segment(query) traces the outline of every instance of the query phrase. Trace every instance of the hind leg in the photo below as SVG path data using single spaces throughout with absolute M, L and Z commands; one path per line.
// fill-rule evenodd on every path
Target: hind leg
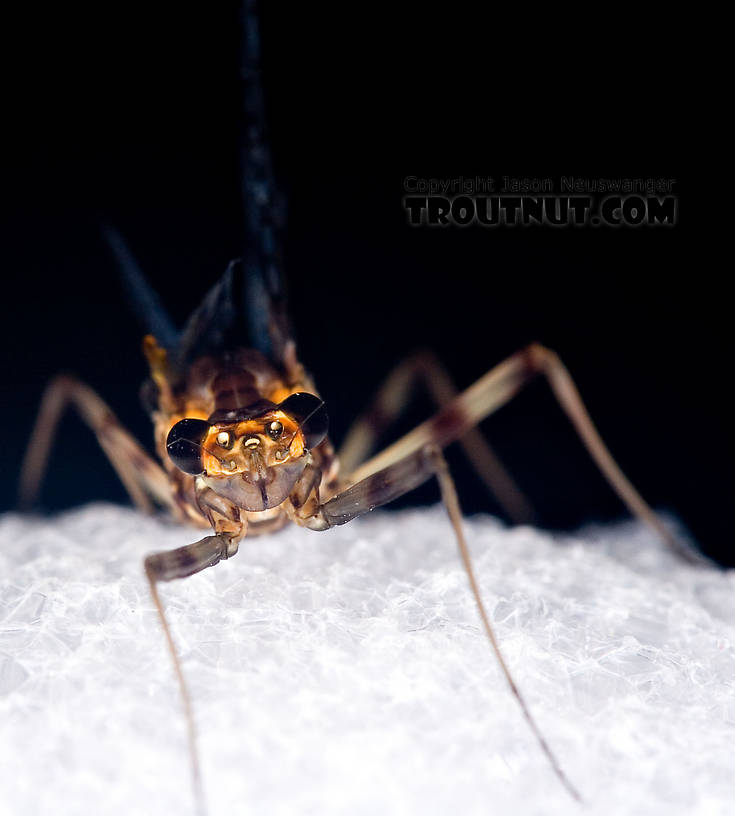
M 109 406 L 88 386 L 70 375 L 59 375 L 50 382 L 45 391 L 21 470 L 18 495 L 20 507 L 29 507 L 37 500 L 58 424 L 67 406 L 73 405 L 82 419 L 92 430 L 135 505 L 144 512 L 153 512 L 152 499 L 175 513 L 176 507 L 165 472 L 119 422 Z
M 379 389 L 369 409 L 353 423 L 339 452 L 340 465 L 344 474 L 349 474 L 367 458 L 381 434 L 396 420 L 409 404 L 417 386 L 423 387 L 440 409 L 457 397 L 459 393 L 447 371 L 434 354 L 426 349 L 411 355 L 398 364 Z M 473 426 L 466 429 L 458 439 L 466 456 L 489 491 L 515 523 L 530 523 L 535 515 L 531 504 L 517 485 L 478 428 Z

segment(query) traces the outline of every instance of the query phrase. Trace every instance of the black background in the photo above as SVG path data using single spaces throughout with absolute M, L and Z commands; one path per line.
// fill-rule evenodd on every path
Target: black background
M 555 349 L 566 363 L 614 456 L 651 504 L 678 513 L 707 552 L 735 564 L 727 518 L 732 486 L 729 409 L 719 392 L 728 373 L 728 302 L 708 255 L 705 225 L 711 216 L 682 165 L 688 149 L 679 97 L 683 80 L 668 66 L 664 76 L 597 42 L 594 49 L 540 18 L 535 38 L 516 20 L 471 21 L 450 15 L 427 20 L 425 13 L 302 11 L 272 3 L 263 12 L 264 79 L 275 167 L 290 206 L 285 262 L 300 352 L 327 400 L 336 442 L 397 359 L 418 346 L 431 347 L 463 387 L 534 338 Z M 108 400 L 126 426 L 148 445 L 151 427 L 136 398 L 146 368 L 140 350 L 141 331 L 122 296 L 115 266 L 99 235 L 102 220 L 117 225 L 176 319 L 181 321 L 241 248 L 238 155 L 240 112 L 238 8 L 234 3 L 196 12 L 174 7 L 112 9 L 32 23 L 14 73 L 19 141 L 6 155 L 4 236 L 4 433 L 3 502 L 11 508 L 18 469 L 44 382 L 59 370 L 73 370 Z M 489 176 L 673 178 L 680 219 L 674 228 L 450 228 L 433 230 L 409 226 L 402 207 L 403 179 L 407 177 Z M 594 468 L 544 384 L 538 382 L 482 426 L 550 528 L 570 528 L 588 520 L 621 517 L 625 510 Z M 43 505 L 54 510 L 94 499 L 125 500 L 124 493 L 90 433 L 74 417 L 64 421 L 43 493 Z M 465 510 L 498 512 L 460 455 L 450 456 Z M 429 401 L 419 397 L 397 433 L 429 414 Z M 435 501 L 437 488 L 428 485 L 407 500 Z

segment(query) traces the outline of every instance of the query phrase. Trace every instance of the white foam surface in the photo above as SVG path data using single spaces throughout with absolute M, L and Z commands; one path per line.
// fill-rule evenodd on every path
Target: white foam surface
M 647 530 L 633 522 L 557 537 L 529 528 L 507 529 L 487 516 L 467 520 L 467 533 L 484 597 L 511 671 L 563 768 L 585 798 L 584 809 L 573 802 L 554 777 L 507 688 L 482 632 L 445 513 L 440 507 L 395 513 L 380 512 L 321 535 L 296 528 L 243 542 L 237 557 L 191 578 L 162 585 L 161 592 L 192 690 L 210 816 L 328 814 L 583 814 L 731 814 L 735 804 L 735 574 L 677 563 Z M 5 515 L 0 521 L 0 814 L 192 814 L 184 720 L 173 672 L 141 568 L 144 554 L 192 542 L 203 534 L 119 507 L 96 504 L 49 519 Z

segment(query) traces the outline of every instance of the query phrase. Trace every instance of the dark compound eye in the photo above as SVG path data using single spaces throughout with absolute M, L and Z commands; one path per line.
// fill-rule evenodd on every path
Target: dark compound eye
M 276 420 L 270 423 L 267 428 L 267 432 L 270 438 L 275 440 L 279 438 L 283 431 L 283 426 L 281 422 Z
M 204 470 L 201 445 L 209 428 L 209 424 L 206 420 L 187 418 L 179 421 L 170 430 L 167 439 L 166 448 L 169 456 L 175 465 L 184 472 L 194 475 L 201 474 Z
M 278 406 L 283 411 L 296 421 L 304 435 L 306 448 L 315 448 L 325 437 L 328 430 L 328 418 L 324 402 L 318 396 L 305 392 L 300 392 L 291 395 Z

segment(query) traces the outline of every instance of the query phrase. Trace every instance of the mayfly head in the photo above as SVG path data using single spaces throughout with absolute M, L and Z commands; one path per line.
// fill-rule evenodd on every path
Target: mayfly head
M 168 454 L 175 465 L 184 472 L 199 476 L 216 492 L 245 510 L 259 511 L 278 506 L 286 499 L 307 463 L 307 453 L 325 438 L 328 428 L 328 420 L 324 402 L 313 394 L 298 391 L 277 405 L 263 399 L 243 409 L 217 412 L 207 419 L 185 418 L 176 423 L 169 432 L 166 445 Z

